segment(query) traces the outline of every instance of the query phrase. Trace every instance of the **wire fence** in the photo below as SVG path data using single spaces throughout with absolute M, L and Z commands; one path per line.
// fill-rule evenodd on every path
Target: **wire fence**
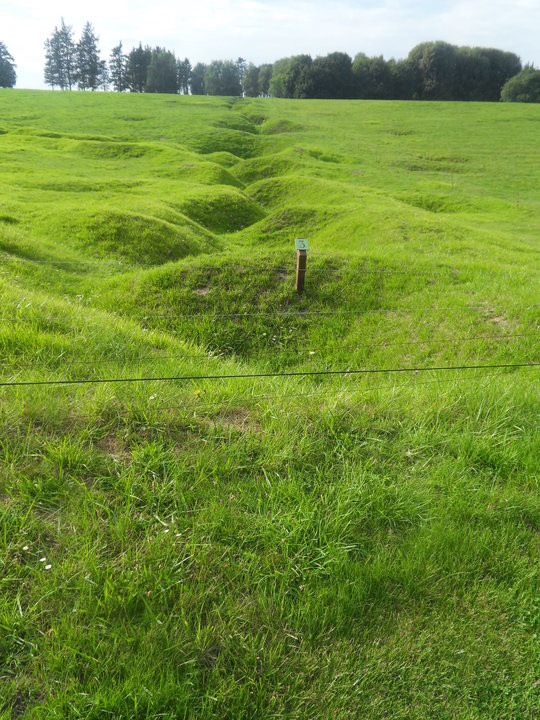
M 238 410 L 250 412 L 254 410 L 265 412 L 283 408 L 289 403 L 299 406 L 302 401 L 309 401 L 311 409 L 318 412 L 321 408 L 312 404 L 314 400 L 325 401 L 326 409 L 338 408 L 342 402 L 349 410 L 356 401 L 361 399 L 373 392 L 380 392 L 393 395 L 408 390 L 415 390 L 429 386 L 435 389 L 458 390 L 463 393 L 468 386 L 480 384 L 485 388 L 495 380 L 503 380 L 507 383 L 510 376 L 505 372 L 498 371 L 478 373 L 472 376 L 459 375 L 422 381 L 415 379 L 403 383 L 387 382 L 350 388 L 325 386 L 312 391 L 260 393 L 236 393 L 225 396 L 215 396 L 210 400 L 200 393 L 191 393 L 183 398 L 183 402 L 172 404 L 162 400 L 155 394 L 147 398 L 142 406 L 139 399 L 134 399 L 127 405 L 115 397 L 105 404 L 96 406 L 92 409 L 87 407 L 83 414 L 77 406 L 69 420 L 98 421 L 108 422 L 114 418 L 121 418 L 146 422 L 165 412 L 186 413 L 191 418 L 209 411 L 216 416 L 218 421 L 222 418 L 227 422 L 227 413 L 233 413 L 232 418 L 236 423 L 234 412 Z M 27 416 L 41 416 L 51 412 L 51 407 L 30 405 L 25 402 L 21 409 Z M 7 408 L 0 406 L 0 413 L 17 413 L 17 406 L 11 405 Z M 248 422 L 252 417 L 247 414 L 241 421 Z M 265 401 L 271 401 L 269 406 Z
M 311 370 L 299 370 L 280 372 L 241 373 L 231 373 L 188 375 L 125 377 L 99 377 L 71 379 L 19 380 L 0 381 L 0 387 L 8 388 L 21 387 L 85 385 L 128 383 L 213 381 L 258 379 L 269 378 L 301 378 L 331 376 L 345 376 L 402 373 L 438 372 L 512 368 L 537 367 L 540 363 L 526 361 L 515 363 L 500 363 L 469 365 L 397 367 L 377 368 L 362 368 Z

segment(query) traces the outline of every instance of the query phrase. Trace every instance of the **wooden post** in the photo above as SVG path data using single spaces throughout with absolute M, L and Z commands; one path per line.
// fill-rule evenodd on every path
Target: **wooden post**
M 297 252 L 296 282 L 296 289 L 299 293 L 304 291 L 307 260 L 308 242 L 304 239 L 295 239 L 295 245 Z

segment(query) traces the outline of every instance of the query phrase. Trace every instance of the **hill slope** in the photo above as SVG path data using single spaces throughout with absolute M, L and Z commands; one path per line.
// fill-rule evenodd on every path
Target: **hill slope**
M 0 355 L 2 383 L 83 380 L 85 384 L 0 386 L 0 666 L 0 718 L 336 718 L 533 718 L 535 705 L 534 653 L 536 610 L 538 408 L 537 367 L 508 367 L 538 362 L 539 108 L 488 104 L 247 100 L 101 94 L 0 91 Z M 310 238 L 306 293 L 294 293 L 295 236 Z M 362 375 L 314 374 L 367 369 Z M 100 382 L 144 377 L 146 382 Z

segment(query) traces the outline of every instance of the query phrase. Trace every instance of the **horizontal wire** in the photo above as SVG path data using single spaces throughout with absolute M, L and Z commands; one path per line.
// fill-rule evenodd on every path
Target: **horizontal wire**
M 415 345 L 447 344 L 452 347 L 456 345 L 484 340 L 498 340 L 503 341 L 507 340 L 537 337 L 537 331 L 530 333 L 479 335 L 452 339 L 446 338 L 388 342 L 384 341 L 355 347 L 343 344 L 333 344 L 330 348 L 346 349 L 352 353 L 380 347 L 397 347 Z M 135 357 L 124 355 L 113 358 L 98 358 L 91 360 L 71 360 L 66 364 L 67 368 L 74 366 L 83 366 L 88 367 L 106 364 L 113 364 L 125 361 L 134 364 L 150 361 L 173 360 L 233 360 L 239 357 L 235 354 L 200 354 L 192 355 L 179 353 L 170 355 L 150 355 Z M 37 357 L 33 360 L 29 360 L 22 363 L 14 361 L 1 361 L 0 366 L 4 367 L 11 364 L 21 367 L 34 367 L 36 362 L 51 363 L 61 360 L 65 355 L 46 358 Z M 300 352 L 296 349 L 285 346 L 280 351 L 285 353 L 289 350 Z M 259 349 L 275 349 L 275 346 L 268 345 Z M 311 352 L 320 352 L 305 350 L 304 354 Z
M 168 405 L 163 405 L 159 403 L 152 404 L 145 407 L 105 408 L 98 409 L 98 414 L 108 410 L 113 410 L 121 415 L 141 413 L 145 414 L 150 411 L 162 411 L 187 410 L 195 412 L 199 410 L 213 409 L 220 405 L 229 407 L 234 404 L 267 399 L 280 401 L 305 398 L 322 397 L 328 396 L 332 401 L 338 401 L 344 399 L 353 399 L 357 396 L 376 390 L 388 390 L 392 391 L 410 388 L 414 389 L 420 386 L 437 385 L 448 385 L 455 382 L 459 387 L 468 383 L 480 382 L 497 377 L 509 379 L 508 373 L 494 372 L 471 377 L 463 376 L 444 379 L 439 378 L 434 380 L 399 383 L 385 383 L 352 390 L 341 387 L 336 389 L 336 393 L 332 395 L 332 387 L 308 393 L 303 392 L 297 393 L 261 394 L 242 396 L 237 395 L 227 398 L 217 398 L 211 401 L 198 402 L 192 394 L 186 400 L 192 400 L 195 404 L 186 402 L 182 404 Z M 50 406 L 42 408 L 43 411 L 50 411 Z M 90 413 L 86 418 L 91 419 Z M 150 398 L 151 403 L 154 398 Z
M 110 378 L 94 378 L 49 380 L 0 381 L 0 387 L 48 386 L 123 383 L 134 383 L 211 380 L 246 379 L 289 377 L 304 377 L 396 373 L 435 371 L 460 371 L 480 369 L 534 367 L 539 366 L 540 363 L 525 362 L 527 363 L 515 363 L 441 366 L 427 367 L 423 366 L 413 367 L 373 368 L 338 370 L 324 370 L 252 373 L 223 374 L 213 375 L 185 375 L 173 376 Z

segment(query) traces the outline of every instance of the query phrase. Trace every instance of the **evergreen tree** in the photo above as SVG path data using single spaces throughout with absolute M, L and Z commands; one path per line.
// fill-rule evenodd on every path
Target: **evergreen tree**
M 76 74 L 75 51 L 75 46 L 73 40 L 73 32 L 71 26 L 66 26 L 62 18 L 60 28 L 56 27 L 50 37 L 46 40 L 45 45 L 46 58 L 44 74 L 45 82 L 53 88 L 57 86 L 63 90 L 67 89 L 71 90 L 74 83 Z
M 151 60 L 148 68 L 147 77 L 145 88 L 146 92 L 175 94 L 178 90 L 177 62 L 173 53 L 157 46 L 152 52 Z
M 59 36 L 60 44 L 60 54 L 66 85 L 70 91 L 75 83 L 76 69 L 75 46 L 73 39 L 73 33 L 72 26 L 66 26 L 62 18 Z
M 197 63 L 194 67 L 191 74 L 191 93 L 194 95 L 203 95 L 206 93 L 205 84 L 205 79 L 207 68 L 205 64 L 201 63 Z
M 79 89 L 84 90 L 89 89 L 93 91 L 97 90 L 101 83 L 102 65 L 99 56 L 99 52 L 97 44 L 98 39 L 90 22 L 86 22 L 81 37 L 76 47 L 76 78 Z
M 0 41 L 0 87 L 14 87 L 16 80 L 16 74 L 14 60 L 4 43 Z
M 110 81 L 109 71 L 108 69 L 106 60 L 103 59 L 99 61 L 98 72 L 98 85 L 104 92 L 108 89 Z
M 188 58 L 186 58 L 182 61 L 178 59 L 177 66 L 177 76 L 178 92 L 186 95 L 189 93 L 191 78 L 192 69 L 191 64 Z
M 115 91 L 122 92 L 128 89 L 127 66 L 127 56 L 123 53 L 122 42 L 121 42 L 112 49 L 109 64 L 109 78 Z
M 128 89 L 132 92 L 136 92 L 141 93 L 145 91 L 146 87 L 146 82 L 148 71 L 152 56 L 152 52 L 151 48 L 147 46 L 143 48 L 141 42 L 137 48 L 133 48 L 128 55 L 127 68 Z

